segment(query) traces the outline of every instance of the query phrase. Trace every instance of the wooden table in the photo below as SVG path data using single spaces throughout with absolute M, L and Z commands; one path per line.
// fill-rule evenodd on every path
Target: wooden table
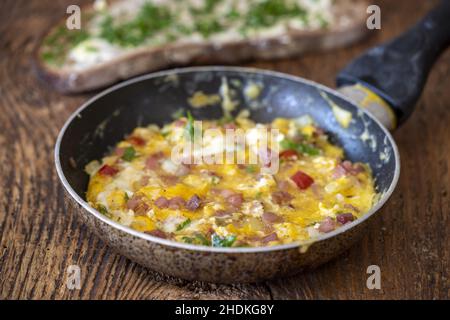
M 449 298 L 450 242 L 449 202 L 450 168 L 450 51 L 443 55 L 435 66 L 416 111 L 407 124 L 394 134 L 399 146 L 402 163 L 402 172 L 397 189 L 361 242 L 337 259 L 310 273 L 254 285 L 216 285 L 172 279 L 156 274 L 116 254 L 81 224 L 75 213 L 68 209 L 62 187 L 57 178 L 53 161 L 53 148 L 58 131 L 69 116 L 89 96 L 64 96 L 52 91 L 36 79 L 30 65 L 30 57 L 44 30 L 65 15 L 66 6 L 78 1 L 32 1 L 2 0 L 0 12 L 0 214 L 0 298 L 65 299 L 178 299 L 182 298 L 215 299 L 403 299 L 407 298 L 428 299 Z M 382 29 L 357 45 L 327 53 L 310 54 L 301 58 L 269 62 L 255 62 L 246 65 L 276 70 L 309 78 L 330 86 L 334 86 L 334 75 L 353 57 L 367 48 L 392 37 L 413 23 L 437 1 L 381 0 L 373 2 L 380 5 L 382 12 Z M 366 286 L 366 268 L 373 263 L 381 267 L 382 290 L 369 290 Z M 66 270 L 69 265 L 79 265 L 81 269 L 81 290 L 69 290 L 66 286 Z

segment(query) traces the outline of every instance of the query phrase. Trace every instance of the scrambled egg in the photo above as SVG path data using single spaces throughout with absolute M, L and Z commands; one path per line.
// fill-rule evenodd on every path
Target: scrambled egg
M 371 208 L 376 198 L 376 193 L 370 168 L 365 164 L 344 160 L 344 154 L 341 148 L 330 143 L 326 134 L 307 115 L 297 119 L 276 118 L 271 124 L 256 124 L 249 119 L 242 117 L 232 120 L 202 121 L 202 130 L 215 129 L 223 133 L 229 130 L 248 130 L 254 128 L 277 129 L 276 140 L 279 163 L 278 172 L 269 172 L 262 170 L 269 165 L 265 162 L 255 164 L 226 162 L 221 164 L 202 161 L 191 165 L 185 158 L 181 163 L 173 160 L 172 154 L 173 148 L 194 139 L 195 122 L 190 114 L 160 128 L 154 125 L 136 128 L 126 139 L 118 143 L 113 151 L 100 161 L 94 160 L 85 167 L 90 177 L 87 196 L 89 204 L 111 219 L 137 230 L 159 237 L 192 244 L 225 247 L 274 245 L 306 240 L 331 231 L 360 217 Z M 247 161 L 255 142 L 254 133 L 245 135 L 249 144 L 248 149 L 237 145 L 231 148 L 221 144 L 217 137 L 202 140 L 201 151 L 212 154 L 242 153 Z

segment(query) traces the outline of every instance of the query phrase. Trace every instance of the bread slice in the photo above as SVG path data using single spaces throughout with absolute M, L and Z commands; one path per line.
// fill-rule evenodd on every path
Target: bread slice
M 368 31 L 366 24 L 366 10 L 368 4 L 366 0 L 188 0 L 181 1 L 175 0 L 119 0 L 106 5 L 104 1 L 97 0 L 94 5 L 82 9 L 82 31 L 65 29 L 65 20 L 48 32 L 35 53 L 35 64 L 38 76 L 62 93 L 74 93 L 98 89 L 130 77 L 167 67 L 191 64 L 233 64 L 252 59 L 272 59 L 296 56 L 308 51 L 330 49 L 347 45 L 363 37 Z

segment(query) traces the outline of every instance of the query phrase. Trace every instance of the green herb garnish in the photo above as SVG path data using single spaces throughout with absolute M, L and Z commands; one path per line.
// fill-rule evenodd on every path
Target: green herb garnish
M 195 31 L 199 32 L 204 38 L 208 38 L 211 34 L 220 32 L 224 29 L 222 25 L 217 20 L 213 19 L 205 19 L 198 21 L 195 25 Z
M 209 13 L 210 12 L 214 9 L 217 4 L 221 2 L 221 0 L 205 0 L 205 11 Z
M 108 211 L 105 206 L 101 204 L 97 204 L 97 209 L 101 214 L 106 215 L 108 214 Z
M 234 8 L 232 8 L 226 15 L 226 16 L 229 20 L 234 21 L 238 19 L 239 19 L 240 15 L 240 13 Z
M 319 154 L 320 150 L 309 144 L 301 143 L 297 143 L 292 141 L 288 139 L 283 139 L 280 143 L 281 148 L 285 150 L 296 150 L 297 152 L 313 156 Z
M 194 239 L 193 238 L 184 236 L 184 237 L 181 238 L 183 242 L 187 243 L 192 244 Z
M 79 29 L 69 30 L 65 25 L 59 27 L 45 38 L 43 50 L 41 56 L 44 61 L 50 64 L 59 65 L 63 64 L 67 53 L 69 49 L 74 47 L 89 37 L 88 33 L 84 30 L 77 30 Z
M 210 245 L 210 241 L 207 240 L 209 239 L 207 239 L 201 234 L 196 234 L 195 237 L 195 239 L 203 245 L 208 246 Z
M 187 111 L 187 123 L 185 129 L 187 134 L 192 141 L 194 138 L 194 119 L 190 111 Z
M 180 231 L 186 227 L 191 223 L 191 220 L 188 218 L 177 226 L 176 231 Z
M 308 144 L 299 144 L 298 149 L 301 153 L 311 155 L 311 156 L 318 155 L 320 152 L 320 150 Z
M 200 8 L 190 7 L 189 9 L 193 15 L 206 15 L 211 14 L 216 6 L 221 0 L 205 0 L 204 6 Z
M 306 19 L 307 15 L 306 10 L 301 7 L 297 4 L 289 4 L 284 0 L 264 0 L 256 3 L 250 8 L 247 15 L 245 19 L 245 26 L 251 28 L 268 27 L 272 26 L 282 19 L 287 18 L 297 17 L 301 19 Z
M 184 9 L 177 7 L 184 5 L 179 0 L 176 7 L 162 4 L 156 4 L 151 1 L 144 2 L 135 15 L 128 17 L 115 16 L 105 11 L 95 13 L 95 18 L 99 19 L 98 31 L 82 30 L 68 30 L 64 24 L 47 35 L 41 55 L 42 59 L 54 65 L 62 65 L 66 62 L 68 52 L 81 42 L 91 37 L 99 37 L 115 45 L 122 47 L 135 47 L 143 45 L 155 46 L 174 41 L 195 32 L 200 34 L 203 38 L 208 38 L 229 28 L 236 27 L 243 36 L 247 37 L 249 30 L 260 28 L 269 28 L 280 22 L 290 19 L 298 19 L 309 25 L 308 11 L 295 1 L 277 0 L 268 0 L 252 1 L 246 10 L 240 12 L 235 5 L 222 12 L 219 7 L 221 0 L 204 0 L 202 6 L 188 9 L 191 16 L 188 20 L 193 22 L 186 22 L 180 19 L 180 12 Z M 322 28 L 326 28 L 328 23 L 324 16 L 320 14 L 315 15 Z M 93 46 L 88 46 L 85 51 L 97 51 L 98 49 Z M 85 14 L 84 21 L 91 20 L 92 16 Z
M 216 234 L 213 234 L 211 238 L 212 246 L 215 247 L 231 247 L 236 240 L 236 236 L 235 235 L 231 235 L 224 237 L 222 237 Z
M 202 234 L 198 233 L 199 234 L 195 234 L 194 237 L 182 237 L 182 241 L 186 242 L 184 243 L 194 244 L 198 244 L 208 246 L 211 244 Z
M 167 28 L 172 24 L 173 16 L 169 9 L 163 6 L 157 6 L 147 1 L 141 8 L 138 14 L 134 19 L 118 24 L 114 24 L 112 16 L 106 15 L 100 26 L 100 36 L 110 42 L 124 47 L 133 46 L 138 46 L 157 32 Z
M 283 139 L 280 143 L 281 148 L 285 150 L 291 149 L 295 149 L 294 150 L 297 148 L 297 144 L 292 141 L 287 139 Z
M 215 185 L 219 184 L 220 180 L 220 178 L 218 176 L 212 175 L 210 181 L 213 185 Z
M 177 25 L 175 25 L 174 28 L 176 31 L 184 35 L 188 35 L 192 33 L 192 29 L 187 26 L 179 24 Z
M 130 147 L 125 148 L 124 152 L 122 156 L 122 159 L 126 161 L 131 161 L 135 158 L 136 154 L 136 152 L 134 148 L 130 146 Z

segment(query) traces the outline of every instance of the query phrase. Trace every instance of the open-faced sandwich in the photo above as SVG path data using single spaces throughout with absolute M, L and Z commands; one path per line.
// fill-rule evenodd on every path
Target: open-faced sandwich
M 68 30 L 65 20 L 50 30 L 43 40 L 36 54 L 38 74 L 61 92 L 79 92 L 99 88 L 136 75 L 174 65 L 185 65 L 191 63 L 235 63 L 253 58 L 268 59 L 293 56 L 313 49 L 327 49 L 345 45 L 358 39 L 368 31 L 365 25 L 367 2 L 362 0 L 185 0 L 124 0 L 118 1 L 96 1 L 94 6 L 82 8 L 81 29 Z

